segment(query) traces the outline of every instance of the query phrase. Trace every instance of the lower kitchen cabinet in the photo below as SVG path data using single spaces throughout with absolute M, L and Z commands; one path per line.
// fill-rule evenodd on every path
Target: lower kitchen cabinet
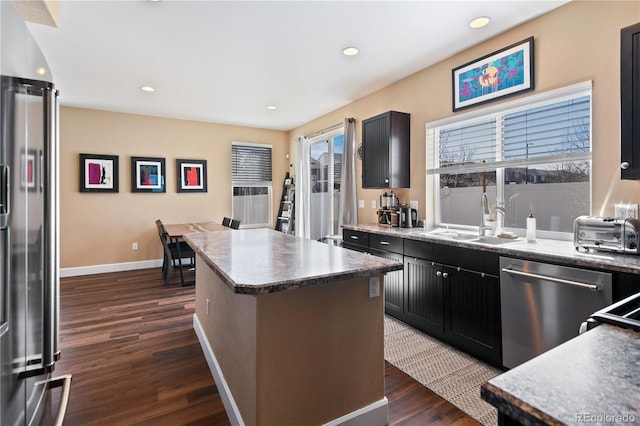
M 495 365 L 501 366 L 501 330 L 499 277 L 487 274 L 444 265 L 433 261 L 405 256 L 405 310 L 401 319 L 411 325 L 486 361 Z
M 399 319 L 403 320 L 404 302 L 405 297 L 404 292 L 404 270 L 399 270 L 386 273 L 384 279 L 385 314 L 386 313 Z M 400 261 L 401 263 L 403 260 L 403 255 L 397 253 L 389 252 L 381 250 L 371 249 L 370 253 L 374 255 Z
M 406 287 L 405 310 L 402 319 L 409 324 L 436 337 L 442 337 L 444 329 L 444 304 L 441 265 L 422 259 L 405 257 L 404 266 Z
M 501 365 L 502 359 L 500 301 L 500 281 L 499 277 L 452 267 L 444 266 L 442 270 L 444 293 L 444 335 L 446 340 L 472 354 L 495 365 Z

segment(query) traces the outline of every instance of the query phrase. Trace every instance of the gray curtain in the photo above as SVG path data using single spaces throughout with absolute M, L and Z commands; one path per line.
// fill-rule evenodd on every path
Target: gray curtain
M 348 224 L 357 224 L 357 204 L 355 166 L 355 157 L 356 143 L 355 130 L 356 120 L 353 118 L 345 118 L 344 123 L 344 141 L 341 176 L 339 207 L 339 225 Z

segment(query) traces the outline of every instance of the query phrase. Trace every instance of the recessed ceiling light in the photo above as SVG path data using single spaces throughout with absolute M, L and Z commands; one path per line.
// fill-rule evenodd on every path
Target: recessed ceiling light
M 155 92 L 155 88 L 154 88 L 150 86 L 142 86 L 139 88 L 143 91 L 148 92 Z
M 277 106 L 273 105 L 269 105 L 265 108 L 268 110 L 276 110 L 277 108 Z
M 358 54 L 359 52 L 359 50 L 355 47 L 347 47 L 342 50 L 343 54 L 347 56 L 354 56 Z
M 482 16 L 474 19 L 469 23 L 469 27 L 474 29 L 481 28 L 487 25 L 488 25 L 491 20 L 491 18 L 486 16 Z

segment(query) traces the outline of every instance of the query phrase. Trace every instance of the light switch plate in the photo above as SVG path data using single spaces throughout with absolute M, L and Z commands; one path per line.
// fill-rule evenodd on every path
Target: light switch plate
M 376 201 L 375 199 L 371 201 L 371 205 L 372 209 L 376 209 Z
M 359 200 L 359 208 L 364 208 L 365 206 L 365 201 L 363 200 Z
M 615 204 L 615 218 L 638 218 L 638 204 Z
M 410 200 L 410 207 L 414 209 L 418 210 L 418 201 L 416 200 Z

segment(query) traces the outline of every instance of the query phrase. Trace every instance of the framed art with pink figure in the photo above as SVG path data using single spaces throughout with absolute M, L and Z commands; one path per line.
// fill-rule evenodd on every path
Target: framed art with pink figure
M 106 192 L 115 193 L 119 192 L 119 157 L 116 155 L 90 154 L 82 153 L 79 156 L 79 192 Z
M 534 90 L 534 60 L 533 37 L 531 37 L 465 64 L 452 70 L 453 112 L 522 92 Z

